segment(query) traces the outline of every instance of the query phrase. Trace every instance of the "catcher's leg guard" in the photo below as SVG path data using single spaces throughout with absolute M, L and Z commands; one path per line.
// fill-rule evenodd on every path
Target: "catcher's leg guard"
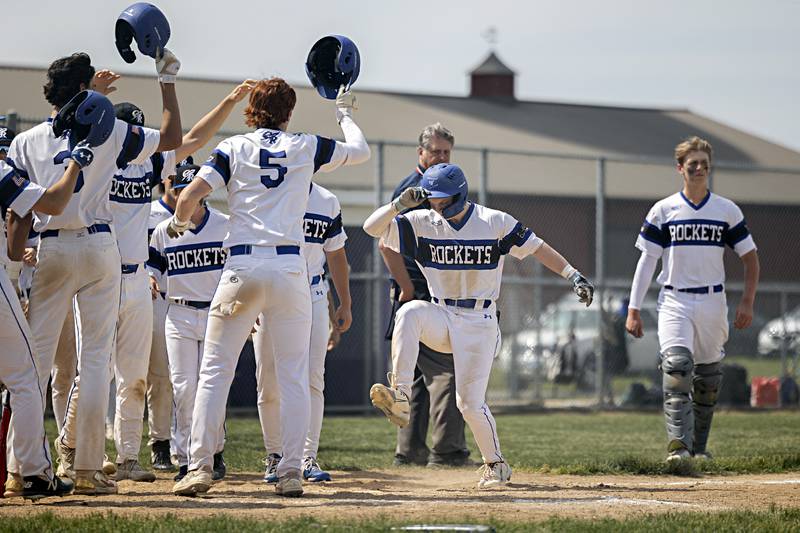
M 700 364 L 695 366 L 693 380 L 693 410 L 695 419 L 693 453 L 705 453 L 714 411 L 722 381 L 721 362 L 707 364 Z
M 668 440 L 668 451 L 674 451 L 682 448 L 692 450 L 694 423 L 692 405 L 690 394 L 692 390 L 692 373 L 694 365 L 691 351 L 687 348 L 682 346 L 671 346 L 662 352 L 661 368 L 663 375 L 663 404 Z

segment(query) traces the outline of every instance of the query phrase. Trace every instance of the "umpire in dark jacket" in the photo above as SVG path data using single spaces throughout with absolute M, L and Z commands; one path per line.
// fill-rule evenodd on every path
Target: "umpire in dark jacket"
M 471 464 L 464 434 L 465 422 L 456 405 L 454 364 L 452 354 L 442 354 L 421 343 L 410 401 L 410 424 L 404 428 L 399 429 L 394 465 L 415 464 L 433 466 L 460 466 Z M 396 311 L 404 303 L 415 299 L 431 300 L 426 279 L 413 259 L 405 257 L 385 247 L 380 243 L 380 251 L 392 276 L 390 295 L 392 303 L 392 311 L 386 336 L 390 340 Z M 425 127 L 420 135 L 418 150 L 419 160 L 417 168 L 399 184 L 393 195 L 393 199 L 408 187 L 418 186 L 425 170 L 432 165 L 449 162 L 454 140 L 453 134 L 439 123 Z M 432 422 L 432 449 L 427 448 L 426 441 L 429 422 Z M 429 207 L 427 201 L 419 207 Z

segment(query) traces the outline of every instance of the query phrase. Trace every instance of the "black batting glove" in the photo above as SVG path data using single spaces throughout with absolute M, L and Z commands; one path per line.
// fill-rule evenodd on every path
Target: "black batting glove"
M 587 307 L 593 302 L 594 286 L 577 270 L 569 277 L 569 281 L 573 284 L 573 290 L 578 297 L 580 302 L 585 304 Z

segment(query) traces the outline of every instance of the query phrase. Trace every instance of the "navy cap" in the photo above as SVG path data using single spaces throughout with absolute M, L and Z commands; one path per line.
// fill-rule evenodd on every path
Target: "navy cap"
M 176 169 L 176 175 L 172 182 L 172 189 L 174 190 L 183 188 L 189 185 L 201 167 L 190 164 L 181 166 Z
M 137 106 L 129 102 L 114 104 L 114 111 L 117 118 L 127 123 L 140 126 L 143 126 L 145 122 L 145 118 L 141 109 Z
M 0 150 L 7 151 L 7 150 L 16 134 L 13 130 L 5 126 L 0 126 Z

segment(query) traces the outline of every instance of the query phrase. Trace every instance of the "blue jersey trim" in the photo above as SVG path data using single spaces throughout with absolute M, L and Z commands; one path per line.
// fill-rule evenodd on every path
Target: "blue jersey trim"
M 199 225 L 195 228 L 190 230 L 191 232 L 195 234 L 199 234 L 205 226 L 207 223 L 210 217 L 210 210 L 207 208 L 203 219 Z
M 458 222 L 452 222 L 451 220 L 447 219 L 448 224 L 454 229 L 458 231 L 463 228 L 470 218 L 475 208 L 475 204 L 471 203 L 466 213 L 462 219 Z
M 330 162 L 332 158 L 335 148 L 335 141 L 321 136 L 316 136 L 317 142 L 316 150 L 314 158 L 314 172 L 316 173 L 320 167 Z
M 23 169 L 18 167 L 18 165 L 14 162 L 12 158 L 8 157 L 6 157 L 5 162 L 11 166 L 14 170 L 16 170 L 19 175 L 27 179 L 29 178 L 29 176 L 27 172 Z
M 420 237 L 417 244 L 418 248 L 416 259 L 423 267 L 444 270 L 492 270 L 498 268 L 502 254 L 497 240 L 485 239 L 468 240 L 454 239 L 432 239 Z
M 694 204 L 684 195 L 683 191 L 680 191 L 680 195 L 687 205 L 691 206 L 695 210 L 699 210 L 707 203 L 710 198 L 711 193 L 709 189 L 706 195 L 699 204 Z
M 230 165 L 229 156 L 218 149 L 215 149 L 208 161 L 203 164 L 203 166 L 208 166 L 215 170 L 223 179 L 224 183 L 227 185 L 230 179 Z
M 161 206 L 171 214 L 174 215 L 174 211 L 165 201 L 164 203 L 163 197 L 158 199 L 158 203 L 159 202 Z

